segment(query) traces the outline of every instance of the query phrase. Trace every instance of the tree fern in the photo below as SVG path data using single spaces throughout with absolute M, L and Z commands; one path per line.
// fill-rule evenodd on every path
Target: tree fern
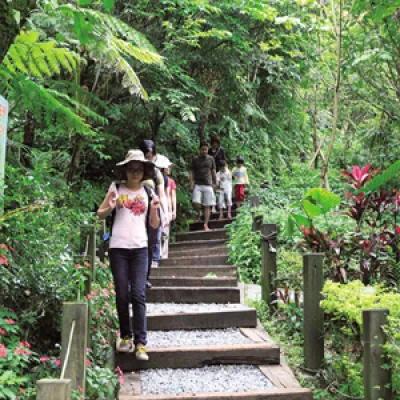
M 162 58 L 144 35 L 118 19 L 112 16 L 87 8 L 78 8 L 72 4 L 65 4 L 45 13 L 39 13 L 33 16 L 33 24 L 42 25 L 41 18 L 50 19 L 57 25 L 57 30 L 63 32 L 70 43 L 76 42 L 74 33 L 82 46 L 83 44 L 91 59 L 101 61 L 104 66 L 122 77 L 122 85 L 128 89 L 130 93 L 148 100 L 148 96 L 131 64 L 134 60 L 149 64 L 153 63 L 162 64 Z M 73 27 L 70 21 L 74 21 Z
M 79 62 L 83 62 L 79 55 L 66 48 L 57 48 L 57 43 L 54 41 L 40 42 L 38 33 L 34 31 L 30 31 L 26 32 L 22 31 L 16 39 L 15 43 L 11 46 L 3 62 L 6 67 L 13 73 L 20 72 L 29 76 L 41 79 L 48 78 L 61 73 L 61 69 L 69 72 L 73 72 Z
M 12 97 L 16 99 L 19 106 L 25 109 L 29 109 L 35 117 L 36 121 L 54 125 L 59 127 L 61 131 L 67 132 L 68 130 L 84 134 L 97 134 L 85 120 L 89 118 L 97 122 L 104 124 L 106 120 L 89 107 L 83 104 L 77 99 L 84 99 L 84 95 L 91 96 L 89 93 L 80 88 L 75 88 L 75 94 L 83 93 L 76 98 L 51 87 L 53 81 L 35 81 L 20 73 L 13 73 L 4 66 L 0 66 L 0 81 L 4 91 L 8 91 L 12 93 Z M 61 88 L 61 83 L 57 81 L 57 86 Z

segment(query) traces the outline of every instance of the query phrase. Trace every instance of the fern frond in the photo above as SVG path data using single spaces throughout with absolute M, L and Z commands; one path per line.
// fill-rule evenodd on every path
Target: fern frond
M 153 63 L 159 63 L 162 61 L 162 57 L 155 53 L 149 51 L 145 49 L 142 49 L 130 43 L 117 38 L 111 38 L 112 44 L 122 53 L 129 55 L 142 62 L 150 64 Z
M 6 67 L 12 72 L 20 72 L 26 75 L 40 79 L 48 78 L 61 73 L 61 70 L 65 70 L 71 73 L 76 67 L 78 63 L 83 61 L 77 53 L 73 52 L 66 48 L 56 48 L 57 44 L 55 41 L 39 42 L 39 36 L 37 32 L 31 31 L 26 32 L 22 31 L 11 46 L 3 62 Z

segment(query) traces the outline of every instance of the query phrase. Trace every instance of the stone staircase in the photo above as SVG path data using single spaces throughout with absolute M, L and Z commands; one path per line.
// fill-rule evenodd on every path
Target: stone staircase
M 213 220 L 209 222 L 211 230 L 207 232 L 201 231 L 203 224 L 191 223 L 190 232 L 176 234 L 177 243 L 170 244 L 169 260 L 162 260 L 159 268 L 152 270 L 153 288 L 147 291 L 149 341 L 147 346 L 150 360 L 146 362 L 136 360 L 133 353 L 117 353 L 117 363 L 124 372 L 125 382 L 119 393 L 120 400 L 150 400 L 189 399 L 220 400 L 224 399 L 251 400 L 312 400 L 311 390 L 301 388 L 289 368 L 281 362 L 279 345 L 272 341 L 257 320 L 256 310 L 240 303 L 240 290 L 237 283 L 236 268 L 228 264 L 228 257 L 225 245 L 228 220 Z M 237 383 L 241 380 L 246 380 L 246 390 L 238 389 Z M 221 387 L 208 389 L 215 380 Z M 242 375 L 249 372 L 246 368 L 252 368 L 249 377 Z M 260 389 L 260 381 L 268 389 Z

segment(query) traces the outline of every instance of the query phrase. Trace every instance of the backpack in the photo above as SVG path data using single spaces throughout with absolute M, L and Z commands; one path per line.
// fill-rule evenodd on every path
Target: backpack
M 148 238 L 148 249 L 152 248 L 156 244 L 157 240 L 157 229 L 154 229 L 150 224 L 149 211 L 151 204 L 151 203 L 153 196 L 153 189 L 146 185 L 143 186 L 148 197 L 148 207 L 146 215 L 146 230 Z M 114 208 L 111 215 L 110 234 L 109 234 L 107 239 L 104 240 L 106 240 L 110 238 L 112 234 L 112 229 L 116 214 L 116 208 Z M 121 183 L 115 183 L 116 186 L 117 192 Z

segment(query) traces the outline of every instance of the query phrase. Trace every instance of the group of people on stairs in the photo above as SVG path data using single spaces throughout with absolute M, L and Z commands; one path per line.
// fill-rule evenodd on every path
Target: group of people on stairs
M 227 218 L 232 219 L 231 208 L 232 210 L 232 178 L 235 185 L 235 201 L 237 206 L 244 201 L 245 195 L 245 186 L 249 184 L 247 170 L 244 164 L 244 157 L 238 156 L 236 160 L 236 166 L 230 171 L 226 162 L 224 149 L 220 145 L 220 139 L 218 135 L 211 137 L 211 145 L 210 149 L 207 142 L 200 142 L 199 155 L 193 159 L 190 172 L 190 189 L 193 193 L 192 198 L 193 206 L 197 212 L 196 221 L 200 221 L 202 210 L 204 217 L 204 230 L 209 230 L 208 226 L 211 210 L 215 210 L 216 202 L 216 197 L 215 192 L 219 191 L 219 219 L 223 219 L 223 211 L 227 206 Z
M 134 351 L 137 359 L 144 361 L 149 359 L 147 352 L 146 288 L 151 289 L 152 285 L 149 280 L 152 268 L 157 268 L 160 260 L 168 257 L 168 244 L 170 225 L 176 218 L 176 183 L 169 176 L 173 164 L 165 156 L 157 154 L 152 140 L 144 140 L 139 144 L 139 149 L 129 150 L 124 160 L 116 164 L 117 182 L 112 182 L 104 199 L 97 211 L 97 215 L 101 220 L 111 216 L 111 237 L 109 247 L 110 263 L 116 291 L 116 303 L 120 327 L 120 333 L 117 339 L 117 351 L 124 352 Z M 206 142 L 200 144 L 200 155 L 193 159 L 190 174 L 190 187 L 193 192 L 192 202 L 198 213 L 197 218 L 200 219 L 200 209 L 204 207 L 204 229 L 208 230 L 211 207 L 215 207 L 215 190 L 219 190 L 220 219 L 223 219 L 223 211 L 226 202 L 228 209 L 228 218 L 231 219 L 232 195 L 232 176 L 235 183 L 235 199 L 238 203 L 244 200 L 244 187 L 249 183 L 243 157 L 238 156 L 236 168 L 230 172 L 226 163 L 225 154 L 218 136 L 214 136 L 211 141 L 211 149 Z M 131 321 L 129 306 L 131 302 L 133 311 L 133 321 Z

